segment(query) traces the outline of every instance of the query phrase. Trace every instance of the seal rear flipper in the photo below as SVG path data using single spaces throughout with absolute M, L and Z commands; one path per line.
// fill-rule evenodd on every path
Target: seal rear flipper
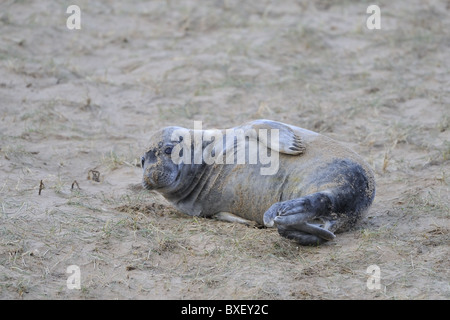
M 300 136 L 293 131 L 291 127 L 283 123 L 269 120 L 253 120 L 236 129 L 242 129 L 247 133 L 249 137 L 254 139 L 267 146 L 268 148 L 281 153 L 292 155 L 299 155 L 305 152 L 305 146 Z
M 279 226 L 278 231 L 281 236 L 295 241 L 301 245 L 308 246 L 320 245 L 328 241 L 327 239 L 322 238 L 315 235 L 304 232 L 298 230 L 294 230 Z
M 331 192 L 323 191 L 303 197 L 276 203 L 269 208 L 265 213 L 263 218 L 266 226 L 271 226 L 276 225 L 281 235 L 291 239 L 295 239 L 301 242 L 317 244 L 317 237 L 327 242 L 335 238 L 334 232 L 336 223 L 331 219 Z M 311 222 L 318 220 L 324 221 L 323 225 Z M 306 237 L 311 235 L 311 238 Z M 307 238 L 310 240 L 305 240 Z
M 333 233 L 325 228 L 330 224 L 325 224 L 324 228 L 317 224 L 307 223 L 309 222 L 304 221 L 304 214 L 295 214 L 288 216 L 277 216 L 274 220 L 278 228 L 281 226 L 287 230 L 291 230 L 292 231 L 296 230 L 319 237 L 326 240 L 332 240 L 336 237 Z

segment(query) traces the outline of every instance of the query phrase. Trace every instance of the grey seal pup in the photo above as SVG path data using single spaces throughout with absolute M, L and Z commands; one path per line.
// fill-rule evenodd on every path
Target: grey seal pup
M 156 190 L 182 212 L 192 216 L 227 218 L 235 216 L 242 222 L 249 221 L 268 227 L 276 227 L 281 236 L 297 241 L 300 245 L 318 245 L 334 239 L 336 234 L 350 229 L 370 206 L 375 196 L 375 182 L 373 172 L 365 161 L 354 152 L 328 137 L 296 126 L 269 120 L 255 120 L 233 128 L 218 130 L 192 130 L 174 126 L 161 129 L 152 134 L 149 147 L 141 159 L 143 171 L 143 187 L 149 190 Z

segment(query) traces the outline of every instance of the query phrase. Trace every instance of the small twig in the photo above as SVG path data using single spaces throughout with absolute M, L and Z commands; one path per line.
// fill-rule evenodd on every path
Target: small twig
M 74 185 L 76 185 L 78 189 L 82 189 L 78 186 L 80 185 L 78 183 L 75 179 L 71 186 L 71 190 L 75 189 L 74 188 Z
M 41 195 L 41 192 L 43 188 L 44 190 L 44 185 L 42 180 L 40 180 L 39 190 L 38 194 Z
M 386 151 L 385 155 L 384 156 L 383 165 L 382 169 L 383 173 L 387 173 L 386 172 L 389 162 L 388 152 Z
M 100 172 L 96 170 L 89 170 L 88 175 L 88 180 L 91 180 L 91 172 L 92 174 L 92 180 L 98 182 L 100 182 Z

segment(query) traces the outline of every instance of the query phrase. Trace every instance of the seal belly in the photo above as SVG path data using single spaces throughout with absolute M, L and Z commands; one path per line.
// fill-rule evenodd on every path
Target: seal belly
M 268 210 L 272 204 L 294 197 L 297 197 L 303 193 L 302 182 L 302 164 L 297 167 L 287 170 L 281 166 L 276 175 L 260 175 L 260 167 L 256 165 L 223 165 L 223 167 L 221 179 L 217 179 L 214 188 L 210 188 L 215 192 L 209 194 L 204 205 L 204 213 L 211 215 L 221 211 L 229 212 L 249 220 L 255 221 L 262 225 L 264 212 Z
M 260 224 L 263 224 L 263 215 L 265 211 L 269 209 L 272 204 L 279 201 L 283 194 L 283 190 L 289 177 L 285 175 L 278 174 L 273 176 L 260 176 L 256 180 L 254 175 L 259 174 L 259 170 L 247 170 L 240 174 L 241 178 L 246 178 L 248 183 L 235 185 L 229 192 L 232 193 L 231 199 L 233 199 L 229 204 L 230 212 L 249 220 L 255 221 Z

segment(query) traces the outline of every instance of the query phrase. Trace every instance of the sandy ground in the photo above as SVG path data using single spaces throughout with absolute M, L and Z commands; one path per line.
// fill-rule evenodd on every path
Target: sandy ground
M 366 29 L 368 1 L 246 1 L 228 0 L 204 1 L 31 1 L 7 0 L 0 2 L 0 299 L 450 299 L 449 229 L 450 137 L 450 1 L 377 1 L 381 9 L 381 30 Z M 320 247 L 301 247 L 270 230 L 184 216 L 174 211 L 159 195 L 132 188 L 141 181 L 140 155 L 144 152 L 149 132 L 166 125 L 193 126 L 193 120 L 201 120 L 207 128 L 226 128 L 257 118 L 279 120 L 322 133 L 342 142 L 362 155 L 376 171 L 377 189 L 376 201 L 355 229 Z M 66 29 L 66 8 L 73 3 L 81 8 L 81 30 Z M 370 264 L 380 267 L 381 289 L 372 291 L 366 286 Z M 81 290 L 66 287 L 69 265 L 80 266 Z

